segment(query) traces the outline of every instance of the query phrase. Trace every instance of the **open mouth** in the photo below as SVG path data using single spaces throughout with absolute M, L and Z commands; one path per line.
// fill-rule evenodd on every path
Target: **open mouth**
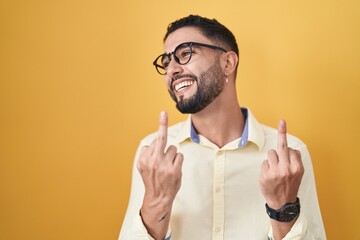
M 193 85 L 194 81 L 190 81 L 190 80 L 188 81 L 184 81 L 174 85 L 174 88 L 176 92 L 182 91 L 188 87 L 192 85 Z

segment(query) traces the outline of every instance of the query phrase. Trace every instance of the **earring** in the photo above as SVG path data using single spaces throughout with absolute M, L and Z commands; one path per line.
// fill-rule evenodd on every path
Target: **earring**
M 226 82 L 227 84 L 229 80 L 228 79 L 228 74 L 226 74 Z

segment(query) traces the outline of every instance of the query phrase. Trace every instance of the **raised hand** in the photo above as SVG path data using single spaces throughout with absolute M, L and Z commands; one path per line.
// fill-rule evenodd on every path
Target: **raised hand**
M 149 233 L 156 239 L 163 239 L 166 233 L 169 222 L 172 205 L 174 199 L 181 185 L 183 155 L 177 152 L 176 146 L 171 145 L 166 149 L 167 140 L 168 118 L 166 112 L 161 112 L 160 115 L 158 135 L 156 139 L 148 146 L 144 146 L 141 150 L 137 165 L 139 171 L 143 180 L 145 188 L 145 193 L 141 213 L 142 219 Z
M 259 182 L 261 191 L 266 201 L 271 208 L 276 209 L 280 209 L 285 203 L 292 203 L 296 201 L 298 192 L 302 177 L 304 173 L 304 168 L 301 159 L 301 155 L 299 151 L 288 147 L 286 133 L 286 123 L 284 120 L 280 120 L 278 127 L 278 137 L 277 150 L 269 150 L 267 155 L 268 159 L 263 162 L 261 170 L 260 180 Z

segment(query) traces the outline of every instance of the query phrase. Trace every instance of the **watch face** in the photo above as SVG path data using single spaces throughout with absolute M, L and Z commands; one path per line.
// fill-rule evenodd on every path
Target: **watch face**
M 287 205 L 285 208 L 281 209 L 280 213 L 279 211 L 279 219 L 280 221 L 289 222 L 293 220 L 297 217 L 299 213 L 298 208 L 296 205 Z

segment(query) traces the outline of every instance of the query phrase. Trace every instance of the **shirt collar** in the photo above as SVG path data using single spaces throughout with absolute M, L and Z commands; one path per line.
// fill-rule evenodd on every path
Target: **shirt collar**
M 245 118 L 245 124 L 243 132 L 240 140 L 237 147 L 240 148 L 246 146 L 250 141 L 258 146 L 259 150 L 262 150 L 265 142 L 265 138 L 263 130 L 261 126 L 257 121 L 249 109 L 245 108 L 241 108 L 243 114 Z M 195 143 L 200 143 L 200 139 L 191 121 L 191 115 L 189 115 L 177 137 L 177 140 L 179 143 L 184 141 L 189 140 Z

